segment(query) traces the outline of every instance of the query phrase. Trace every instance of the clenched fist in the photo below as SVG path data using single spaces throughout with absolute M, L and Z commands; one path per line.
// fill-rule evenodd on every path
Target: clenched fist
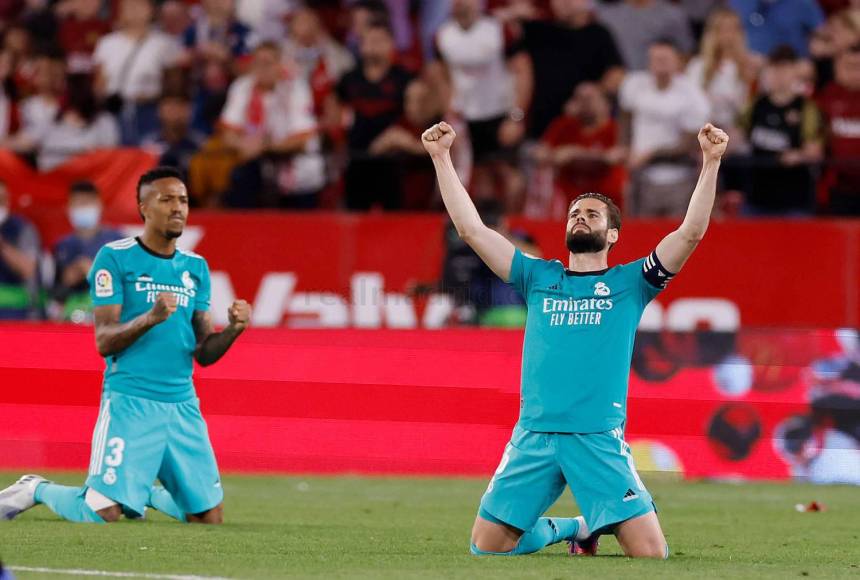
M 177 309 L 177 298 L 176 294 L 167 292 L 157 293 L 155 302 L 150 311 L 150 316 L 154 323 L 158 324 L 168 319 Z
M 445 122 L 441 122 L 432 126 L 423 133 L 421 139 L 425 149 L 431 156 L 435 156 L 442 155 L 448 152 L 454 141 L 456 134 L 452 126 Z
M 719 160 L 725 152 L 728 144 L 729 138 L 726 132 L 709 123 L 698 132 L 698 140 L 701 148 L 706 158 L 712 160 Z
M 248 302 L 244 300 L 235 300 L 228 310 L 228 320 L 230 326 L 237 330 L 242 331 L 248 326 L 250 320 L 251 308 Z

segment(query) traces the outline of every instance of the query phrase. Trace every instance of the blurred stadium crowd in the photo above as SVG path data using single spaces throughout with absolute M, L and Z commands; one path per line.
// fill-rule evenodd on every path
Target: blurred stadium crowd
M 727 129 L 732 135 L 731 157 L 724 162 L 721 210 L 750 215 L 860 214 L 860 2 L 856 0 L 622 0 L 612 2 L 585 0 L 227 0 L 1 0 L 0 143 L 47 171 L 82 151 L 115 146 L 143 147 L 186 172 L 195 206 L 439 210 L 432 172 L 419 140 L 421 130 L 444 117 L 461 131 L 456 165 L 477 198 L 499 197 L 508 212 L 555 218 L 579 192 L 597 190 L 614 197 L 630 216 L 661 216 L 682 214 L 696 175 L 695 131 L 708 119 Z
M 11 150 L 42 171 L 50 171 L 79 154 L 103 148 L 139 147 L 186 173 L 193 207 L 215 208 L 441 210 L 433 170 L 419 140 L 423 129 L 444 118 L 458 129 L 454 163 L 473 196 L 494 215 L 517 213 L 539 218 L 561 218 L 570 199 L 584 191 L 599 191 L 615 199 L 628 217 L 682 216 L 698 170 L 696 131 L 709 120 L 729 131 L 733 142 L 721 172 L 719 211 L 724 215 L 795 217 L 819 215 L 860 216 L 860 0 L 407 0 L 56 0 L 0 0 L 0 148 Z M 91 183 L 76 183 L 69 195 L 69 219 L 75 231 L 53 249 L 57 269 L 54 296 L 85 289 L 89 260 L 101 244 L 120 235 L 101 226 L 99 193 Z M 28 280 L 36 278 L 40 235 L 24 217 L 10 213 L 9 193 L 0 183 L 0 310 L 17 317 L 29 312 L 11 306 L 29 304 Z

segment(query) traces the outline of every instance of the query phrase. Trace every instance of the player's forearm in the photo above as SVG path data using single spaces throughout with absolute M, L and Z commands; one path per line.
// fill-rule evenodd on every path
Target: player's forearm
M 222 358 L 243 331 L 231 326 L 227 326 L 221 332 L 213 333 L 206 337 L 198 346 L 194 354 L 195 358 L 200 365 L 205 366 L 213 364 Z
M 717 178 L 720 165 L 720 159 L 705 159 L 697 184 L 694 190 L 684 219 L 679 229 L 686 239 L 697 242 L 702 239 L 708 227 L 716 195 Z
M 460 237 L 466 239 L 473 235 L 480 229 L 485 227 L 468 193 L 462 184 L 455 170 L 449 153 L 447 152 L 441 155 L 431 157 L 434 165 L 444 205 Z
M 103 357 L 107 357 L 120 353 L 129 347 L 149 330 L 157 324 L 151 315 L 147 312 L 125 323 L 97 324 L 95 333 L 98 353 Z

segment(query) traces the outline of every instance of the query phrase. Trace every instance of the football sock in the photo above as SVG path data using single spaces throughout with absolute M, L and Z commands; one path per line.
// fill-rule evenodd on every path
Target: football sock
M 585 524 L 581 516 L 576 518 L 554 518 L 544 517 L 540 518 L 534 527 L 521 536 L 515 548 L 508 552 L 487 552 L 479 549 L 472 543 L 470 552 L 475 555 L 523 555 L 536 552 L 547 546 L 566 540 L 576 539 L 581 528 Z
M 147 505 L 169 516 L 182 522 L 186 522 L 186 514 L 176 504 L 171 494 L 163 486 L 152 486 L 149 499 Z
M 34 496 L 36 503 L 43 504 L 56 514 L 68 521 L 83 523 L 106 523 L 99 515 L 87 505 L 82 492 L 84 488 L 59 485 L 51 483 L 42 483 L 37 486 Z

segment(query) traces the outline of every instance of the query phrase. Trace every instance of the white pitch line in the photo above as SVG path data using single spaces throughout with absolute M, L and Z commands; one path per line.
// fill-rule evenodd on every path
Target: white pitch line
M 229 580 L 222 577 L 170 574 L 139 573 L 137 572 L 116 572 L 97 570 L 73 569 L 58 569 L 42 567 L 12 566 L 7 566 L 8 569 L 17 572 L 49 573 L 53 574 L 79 576 L 111 577 L 126 578 L 140 578 L 156 580 Z

